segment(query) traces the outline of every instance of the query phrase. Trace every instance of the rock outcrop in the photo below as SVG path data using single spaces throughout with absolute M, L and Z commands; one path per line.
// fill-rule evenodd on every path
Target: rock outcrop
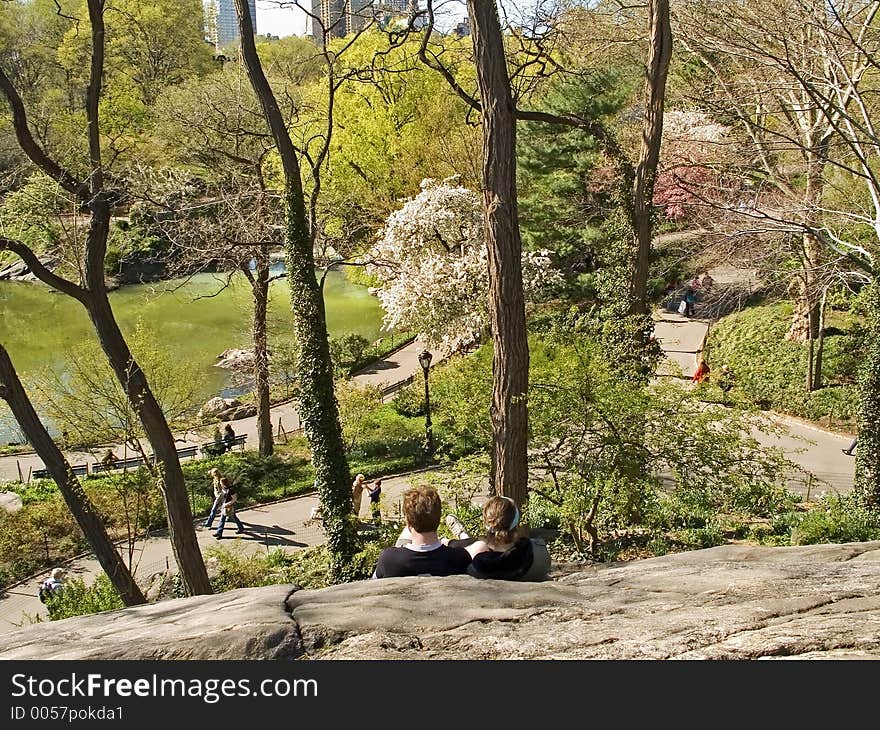
M 38 282 L 37 278 L 31 271 L 28 265 L 22 261 L 16 261 L 8 265 L 0 268 L 0 280 Z M 44 255 L 37 257 L 41 264 L 50 271 L 54 271 L 60 263 L 57 257 Z
M 530 584 L 478 580 L 468 577 L 391 579 L 344 584 L 321 590 L 297 590 L 291 586 L 275 586 L 172 601 L 30 627 L 0 636 L 0 658 L 253 659 L 290 658 L 333 659 L 621 659 L 880 658 L 880 542 L 780 548 L 726 546 L 618 565 L 598 566 L 560 576 L 552 581 Z
M 231 348 L 223 351 L 218 357 L 218 362 L 214 364 L 217 367 L 233 370 L 249 370 L 253 367 L 254 357 L 253 351 L 240 349 Z
M 257 409 L 255 405 L 242 403 L 238 398 L 229 398 L 215 397 L 208 400 L 197 413 L 197 418 L 203 420 L 209 419 L 227 421 L 248 418 L 256 415 Z

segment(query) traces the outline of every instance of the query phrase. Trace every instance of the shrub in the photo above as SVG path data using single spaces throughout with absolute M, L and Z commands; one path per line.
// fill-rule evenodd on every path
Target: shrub
M 81 578 L 73 578 L 65 581 L 63 587 L 48 598 L 46 605 L 50 620 L 58 620 L 75 616 L 85 615 L 122 608 L 124 605 L 107 576 L 101 573 L 89 587 Z
M 830 495 L 823 498 L 817 508 L 805 514 L 791 531 L 791 544 L 798 545 L 856 542 L 880 539 L 880 515 L 863 507 L 854 495 Z

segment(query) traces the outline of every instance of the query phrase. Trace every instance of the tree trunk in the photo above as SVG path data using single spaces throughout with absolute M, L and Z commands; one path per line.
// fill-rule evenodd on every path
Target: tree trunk
M 104 352 L 129 401 L 136 411 L 163 471 L 159 482 L 167 512 L 170 542 L 188 595 L 211 594 L 212 590 L 201 551 L 197 542 L 188 495 L 173 436 L 161 407 L 152 392 L 143 371 L 133 357 L 115 319 L 108 298 L 104 277 L 103 264 L 109 227 L 110 209 L 103 196 L 99 194 L 92 202 L 92 216 L 88 237 L 86 264 L 86 279 L 89 293 L 86 306 Z
M 254 370 L 255 396 L 257 408 L 257 429 L 260 455 L 266 457 L 273 454 L 273 438 L 270 411 L 269 370 L 267 339 L 267 310 L 269 289 L 270 267 L 268 249 L 261 245 L 256 256 L 256 271 L 252 283 L 254 306 L 252 333 L 254 353 Z
M 284 176 L 285 244 L 292 308 L 297 336 L 298 358 L 297 380 L 300 393 L 298 404 L 306 435 L 312 450 L 312 460 L 331 560 L 330 577 L 335 582 L 346 579 L 351 559 L 357 548 L 356 525 L 352 519 L 351 480 L 335 395 L 322 290 L 316 279 L 312 237 L 308 226 L 299 160 L 276 99 L 265 75 L 255 46 L 252 20 L 248 0 L 235 0 L 241 40 L 241 51 L 255 95 L 259 100 L 278 152 Z
M 516 111 L 512 97 L 496 3 L 483 0 L 468 0 L 481 102 L 483 134 L 483 196 L 486 219 L 486 241 L 488 252 L 490 319 L 494 339 L 491 417 L 493 433 L 491 481 L 495 493 L 513 498 L 518 504 L 524 504 L 528 495 L 528 470 L 527 455 L 528 433 L 527 399 L 529 360 L 522 275 L 522 246 L 518 222 L 516 175 Z
M 70 511 L 76 520 L 98 560 L 125 605 L 130 606 L 146 603 L 146 599 L 116 549 L 95 509 L 63 455 L 40 421 L 23 387 L 5 348 L 0 344 L 0 395 L 8 404 L 16 420 L 55 481 Z
M 807 154 L 807 177 L 803 200 L 805 215 L 804 224 L 808 230 L 802 234 L 800 256 L 802 269 L 800 273 L 799 286 L 796 298 L 792 322 L 788 335 L 788 340 L 802 344 L 818 336 L 819 314 L 819 299 L 818 295 L 819 283 L 818 271 L 823 257 L 822 245 L 811 231 L 819 227 L 818 212 L 822 197 L 824 186 L 823 174 L 826 163 L 824 157 L 808 149 Z
M 867 353 L 860 372 L 858 384 L 859 402 L 857 411 L 858 431 L 858 443 L 856 451 L 855 491 L 870 508 L 880 511 L 880 433 L 877 428 L 880 423 L 880 284 L 874 282 L 870 286 L 865 299 L 866 309 L 866 321 L 868 332 L 865 338 Z
M 647 284 L 649 272 L 652 247 L 654 215 L 653 194 L 661 148 L 666 85 L 672 46 L 669 0 L 651 0 L 649 8 L 650 18 L 650 49 L 646 72 L 645 91 L 645 115 L 643 123 L 641 149 L 634 182 L 632 213 L 636 247 L 631 285 L 632 297 L 632 309 L 634 314 L 648 314 Z
M 823 376 L 822 372 L 823 362 L 824 344 L 825 324 L 828 287 L 826 286 L 823 291 L 818 310 L 818 338 L 816 342 L 815 355 L 813 367 L 812 389 L 817 390 L 823 388 Z

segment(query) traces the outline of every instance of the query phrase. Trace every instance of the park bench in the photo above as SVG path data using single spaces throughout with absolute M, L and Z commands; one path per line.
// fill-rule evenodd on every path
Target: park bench
M 89 475 L 89 468 L 87 464 L 82 465 L 71 466 L 71 470 L 74 475 L 78 477 Z M 36 469 L 32 471 L 31 476 L 35 479 L 47 479 L 51 477 L 48 469 L 42 468 L 44 469 Z
M 229 444 L 225 441 L 203 443 L 200 448 L 203 455 L 210 456 L 219 456 L 237 446 L 241 446 L 243 450 L 247 438 L 247 434 L 241 434 L 234 437 Z
M 182 459 L 187 458 L 194 458 L 197 456 L 199 447 L 197 446 L 190 446 L 177 450 L 178 457 Z

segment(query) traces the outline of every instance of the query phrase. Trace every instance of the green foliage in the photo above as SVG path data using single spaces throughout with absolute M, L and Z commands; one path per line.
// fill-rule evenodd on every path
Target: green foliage
M 207 564 L 212 575 L 212 586 L 216 593 L 240 588 L 290 584 L 303 589 L 320 589 L 333 584 L 330 575 L 330 555 L 326 546 L 322 545 L 289 552 L 278 548 L 267 554 L 247 555 L 239 549 L 216 546 L 207 551 Z M 393 538 L 381 533 L 381 539 L 370 540 L 356 553 L 346 569 L 346 580 L 362 580 L 370 578 L 382 549 L 389 544 L 393 544 L 399 530 L 395 530 Z
M 854 385 L 858 363 L 863 357 L 863 342 L 862 331 L 851 316 L 831 317 L 824 341 L 823 380 L 827 387 L 808 393 L 804 384 L 808 351 L 807 346 L 788 341 L 786 337 L 790 324 L 791 307 L 787 303 L 750 308 L 728 316 L 711 328 L 707 347 L 710 366 L 717 372 L 723 364 L 728 364 L 736 379 L 736 385 L 731 394 L 764 409 L 772 409 L 814 420 L 831 419 L 838 423 L 850 423 L 855 415 L 857 394 Z
M 62 588 L 53 593 L 45 603 L 51 621 L 123 608 L 124 604 L 116 592 L 110 580 L 105 574 L 101 572 L 92 584 L 87 586 L 82 578 L 72 578 L 65 581 Z
M 76 209 L 74 200 L 60 185 L 43 173 L 34 172 L 20 188 L 9 193 L 0 207 L 0 226 L 4 235 L 10 238 L 21 240 L 40 252 L 49 250 L 63 238 L 63 231 L 58 217 L 62 214 L 69 214 Z
M 549 249 L 554 253 L 570 276 L 595 269 L 597 265 L 597 249 L 603 245 L 601 222 L 612 203 L 609 187 L 596 182 L 603 174 L 596 169 L 603 165 L 602 149 L 595 138 L 584 130 L 537 123 L 524 125 L 519 137 L 518 153 L 520 218 L 524 246 L 532 250 Z M 575 114 L 584 120 L 606 122 L 627 102 L 634 88 L 634 80 L 622 67 L 607 67 L 551 84 L 540 106 L 553 113 Z
M 284 458 L 278 456 L 262 457 L 256 451 L 230 452 L 218 457 L 189 462 L 181 464 L 188 489 L 196 495 L 196 514 L 206 514 L 213 501 L 212 481 L 207 472 L 212 468 L 218 468 L 239 490 L 239 508 L 305 493 L 314 488 L 314 472 L 306 458 L 293 456 Z
M 792 530 L 791 537 L 791 544 L 802 545 L 828 543 L 841 543 L 867 541 L 880 539 L 880 516 L 875 510 L 867 509 L 856 495 L 829 495 L 822 499 L 818 507 L 805 514 Z
M 354 365 L 361 362 L 370 347 L 369 340 L 355 333 L 346 333 L 348 334 L 330 338 L 329 344 L 331 359 L 337 372 L 348 374 Z
M 399 390 L 394 396 L 391 402 L 394 409 L 398 414 L 406 417 L 413 418 L 425 415 L 426 404 L 424 383 L 415 378 L 413 381 Z
M 352 452 L 358 444 L 368 426 L 367 420 L 371 414 L 382 406 L 382 390 L 381 386 L 371 385 L 362 386 L 347 380 L 341 380 L 337 382 L 335 391 L 339 409 L 339 414 L 347 450 Z
M 693 392 L 668 382 L 639 386 L 620 378 L 602 345 L 590 340 L 582 329 L 561 323 L 557 329 L 530 342 L 531 359 L 530 424 L 531 432 L 530 451 L 536 467 L 545 467 L 545 477 L 532 490 L 542 498 L 535 506 L 536 515 L 551 527 L 555 523 L 568 532 L 578 546 L 588 540 L 595 550 L 598 534 L 635 527 L 703 529 L 718 509 L 764 513 L 785 494 L 774 486 L 792 465 L 777 451 L 763 448 L 744 432 L 744 424 L 755 421 L 748 413 L 704 406 Z M 696 508 L 686 511 L 664 505 L 665 482 L 673 482 L 672 499 L 692 500 Z
M 145 435 L 135 404 L 131 403 L 122 384 L 117 379 L 97 341 L 90 339 L 74 346 L 65 362 L 65 372 L 45 371 L 34 386 L 41 410 L 51 418 L 58 429 L 69 434 L 79 443 L 89 445 L 105 443 L 128 443 Z M 159 402 L 172 429 L 181 429 L 187 427 L 197 408 L 203 388 L 204 371 L 190 363 L 182 362 L 162 346 L 160 336 L 143 324 L 138 324 L 128 342 L 134 357 L 148 378 L 152 392 Z

